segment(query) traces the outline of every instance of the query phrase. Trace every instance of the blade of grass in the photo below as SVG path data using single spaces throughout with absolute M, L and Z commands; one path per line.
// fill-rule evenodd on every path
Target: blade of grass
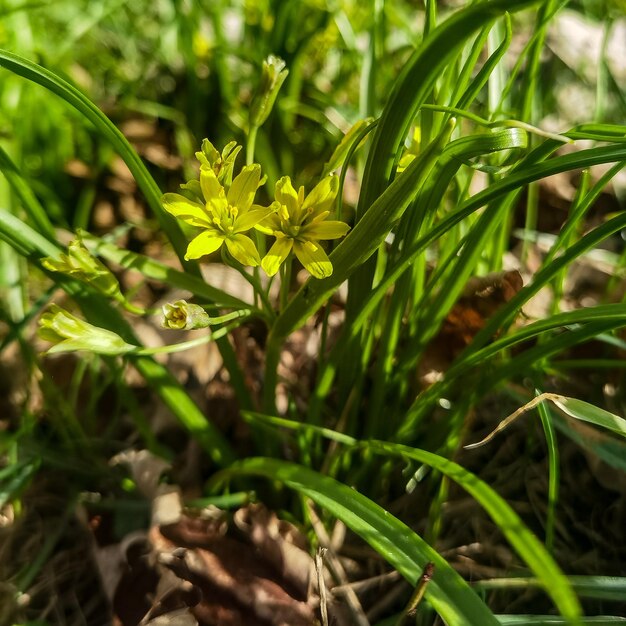
M 236 463 L 213 478 L 212 484 L 218 484 L 226 479 L 242 475 L 261 475 L 272 481 L 278 481 L 312 500 L 345 524 L 374 548 L 412 584 L 418 580 L 425 565 L 429 562 L 435 563 L 435 573 L 426 591 L 427 599 L 447 623 L 459 626 L 491 625 L 498 624 L 489 610 L 462 579 L 439 554 L 403 523 L 363 495 L 338 481 L 296 464 L 269 458 L 250 458 Z
M 360 441 L 340 433 L 298 422 L 248 412 L 244 415 L 249 419 L 257 419 L 299 430 L 308 430 L 342 443 L 364 447 L 376 454 L 410 459 L 430 466 L 458 484 L 479 503 L 491 517 L 503 533 L 511 545 L 541 581 L 542 585 L 562 614 L 574 623 L 580 623 L 580 606 L 566 578 L 545 548 L 501 496 L 479 478 L 459 465 L 433 453 L 400 444 L 376 440 Z
M 378 453 L 398 455 L 429 465 L 457 483 L 481 504 L 518 554 L 541 581 L 543 587 L 563 616 L 572 624 L 580 624 L 581 609 L 578 601 L 567 579 L 545 548 L 504 500 L 484 482 L 457 464 L 432 453 L 398 444 L 382 442 L 369 442 L 372 450 Z
M 468 5 L 458 11 L 432 31 L 405 65 L 393 88 L 382 114 L 372 142 L 365 168 L 362 187 L 357 208 L 357 220 L 361 219 L 370 209 L 376 199 L 381 195 L 391 179 L 396 155 L 421 104 L 426 101 L 443 69 L 460 50 L 475 32 L 506 12 L 514 12 L 532 5 L 532 0 L 489 0 Z M 368 263 L 358 270 L 350 280 L 347 308 L 347 318 L 350 322 L 360 308 L 360 302 L 369 294 L 373 272 L 372 263 Z
M 622 602 L 626 596 L 626 577 L 571 575 L 568 579 L 574 591 L 581 597 L 609 601 Z M 474 589 L 485 590 L 500 590 L 536 588 L 541 588 L 542 584 L 537 578 L 527 577 L 505 578 L 477 581 L 474 585 Z
M 554 537 L 556 517 L 556 508 L 558 503 L 560 470 L 559 465 L 559 452 L 555 434 L 550 415 L 546 407 L 545 403 L 540 403 L 537 408 L 545 435 L 548 453 L 548 495 L 547 512 L 545 526 L 545 542 L 546 548 L 552 555 L 554 547 Z M 536 395 L 540 395 L 540 391 L 536 390 Z
M 497 615 L 497 618 L 502 626 L 558 626 L 570 623 L 565 619 L 549 615 Z M 626 622 L 626 618 L 615 616 L 596 616 L 594 617 L 587 617 L 580 623 L 584 626 L 612 626 L 613 624 Z
M 626 444 L 620 439 L 608 436 L 598 437 L 596 432 L 594 437 L 590 437 L 587 433 L 574 429 L 571 423 L 555 412 L 551 412 L 552 417 L 557 430 L 585 450 L 595 455 L 609 466 L 620 471 L 626 472 Z
M 99 133 L 109 141 L 128 166 L 161 227 L 168 237 L 183 266 L 188 269 L 197 268 L 196 264 L 185 260 L 184 255 L 187 245 L 187 241 L 175 219 L 164 210 L 161 201 L 161 191 L 136 152 L 116 126 L 83 94 L 76 88 L 50 71 L 24 58 L 5 50 L 0 49 L 0 66 L 55 93 L 76 109 L 95 126 Z

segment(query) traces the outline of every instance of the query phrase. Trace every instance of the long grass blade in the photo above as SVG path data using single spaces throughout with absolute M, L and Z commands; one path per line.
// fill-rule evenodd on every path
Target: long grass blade
M 281 483 L 314 501 L 360 536 L 375 549 L 411 583 L 415 584 L 426 564 L 432 562 L 435 566 L 435 573 L 426 590 L 426 597 L 445 622 L 459 626 L 494 625 L 498 623 L 489 610 L 463 580 L 440 555 L 407 526 L 369 499 L 347 486 L 319 473 L 296 464 L 269 458 L 251 458 L 236 463 L 215 477 L 212 482 L 217 483 L 225 479 L 242 475 L 259 475 Z
M 95 126 L 99 133 L 109 141 L 128 166 L 160 225 L 170 240 L 183 266 L 191 268 L 195 265 L 184 259 L 187 242 L 176 220 L 165 211 L 161 203 L 161 191 L 136 152 L 116 126 L 79 90 L 52 72 L 24 58 L 5 50 L 0 49 L 0 66 L 55 93 L 76 109 Z

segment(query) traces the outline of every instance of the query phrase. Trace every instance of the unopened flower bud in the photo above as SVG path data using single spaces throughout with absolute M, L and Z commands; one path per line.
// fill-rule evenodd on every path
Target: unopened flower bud
M 162 327 L 175 330 L 189 330 L 205 328 L 209 326 L 211 321 L 207 313 L 201 306 L 189 303 L 184 300 L 179 300 L 172 303 L 167 303 L 162 307 L 163 313 Z
M 237 156 L 242 148 L 234 141 L 229 142 L 223 149 L 221 155 L 209 140 L 205 138 L 202 143 L 201 151 L 196 152 L 196 157 L 200 163 L 202 168 L 212 169 L 220 183 L 224 186 L 228 187 L 232 182 L 234 165 Z
M 42 266 L 51 271 L 63 273 L 92 286 L 103 294 L 119 300 L 123 299 L 118 281 L 109 269 L 88 251 L 80 238 L 76 238 L 68 244 L 68 254 L 61 254 L 57 259 L 49 257 L 42 259 Z
M 286 63 L 280 58 L 270 54 L 263 63 L 261 80 L 250 106 L 249 117 L 250 126 L 258 128 L 265 122 L 272 109 L 279 90 L 288 74 L 286 67 Z
M 48 350 L 50 354 L 75 351 L 88 351 L 103 355 L 117 355 L 127 353 L 138 348 L 126 342 L 114 332 L 94 326 L 62 309 L 56 305 L 52 305 L 40 318 L 38 334 L 43 339 L 55 344 Z

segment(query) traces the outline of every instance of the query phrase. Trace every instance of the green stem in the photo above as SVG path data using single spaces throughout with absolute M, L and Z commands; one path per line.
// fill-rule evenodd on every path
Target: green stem
M 284 311 L 288 303 L 288 299 L 290 288 L 292 269 L 292 257 L 290 256 L 285 262 L 281 269 L 280 305 L 280 312 Z
M 223 317 L 233 319 L 233 317 L 240 317 L 240 321 L 234 323 L 223 327 L 207 335 L 194 339 L 180 343 L 167 345 L 153 348 L 142 348 L 132 352 L 133 355 L 150 356 L 160 354 L 169 354 L 184 351 L 216 340 L 226 335 L 241 324 L 249 315 L 249 311 L 238 311 Z M 243 315 L 234 315 L 239 313 Z
M 222 260 L 225 265 L 232 267 L 238 271 L 241 275 L 253 288 L 255 296 L 259 296 L 263 305 L 265 314 L 270 323 L 275 318 L 275 314 L 273 308 L 266 292 L 261 285 L 259 273 L 249 274 L 244 267 L 234 259 L 228 255 L 226 250 L 223 246 L 221 250 L 222 256 Z
M 258 130 L 258 126 L 252 125 L 249 130 L 248 135 L 246 149 L 246 165 L 250 165 L 254 163 L 254 158 L 256 141 Z

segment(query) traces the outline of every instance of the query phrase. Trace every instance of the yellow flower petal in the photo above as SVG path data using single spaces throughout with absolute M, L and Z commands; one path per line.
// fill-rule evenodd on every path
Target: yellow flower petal
M 189 244 L 185 255 L 185 259 L 196 259 L 213 252 L 220 248 L 224 240 L 224 236 L 219 231 L 212 229 L 203 232 L 193 239 Z
M 293 246 L 293 239 L 285 237 L 281 237 L 276 239 L 276 240 L 262 261 L 261 266 L 268 276 L 273 276 L 278 270 L 280 266 L 285 260 L 289 254 Z
M 254 244 L 250 238 L 241 234 L 236 234 L 225 239 L 225 242 L 229 252 L 233 257 L 243 265 L 252 266 L 258 266 L 261 262 L 259 254 Z
M 243 168 L 233 182 L 227 194 L 228 204 L 238 208 L 240 214 L 249 210 L 252 204 L 259 185 L 261 170 L 260 165 L 256 164 L 252 164 Z
M 211 215 L 211 224 L 213 224 L 213 218 L 217 218 L 221 222 L 230 220 L 230 214 L 228 210 L 228 203 L 224 195 L 220 197 L 216 197 L 206 202 L 207 213 Z
M 209 202 L 215 199 L 221 198 L 225 198 L 225 192 L 215 173 L 212 169 L 201 167 L 200 174 L 200 184 L 205 201 Z
M 237 218 L 234 224 L 234 233 L 240 233 L 245 232 L 256 226 L 260 222 L 269 216 L 274 211 L 273 207 L 260 207 L 252 209 Z
M 285 176 L 277 181 L 275 188 L 275 198 L 280 204 L 285 206 L 290 217 L 295 221 L 299 215 L 300 205 L 298 195 L 293 187 L 289 176 Z
M 273 235 L 274 231 L 282 229 L 282 223 L 277 213 L 272 213 L 267 217 L 260 223 L 255 226 L 256 229 L 269 235 Z
M 325 252 L 320 245 L 310 241 L 300 242 L 295 240 L 294 245 L 294 251 L 296 256 L 305 268 L 316 278 L 320 279 L 325 278 L 331 275 L 333 271 L 332 265 Z
M 195 226 L 205 227 L 211 223 L 211 217 L 203 207 L 179 194 L 173 193 L 167 193 L 162 198 L 164 209 L 177 218 Z
M 304 238 L 314 240 L 324 240 L 337 239 L 343 237 L 351 227 L 347 224 L 340 221 L 321 221 L 303 226 L 301 230 L 301 236 Z
M 337 176 L 330 176 L 321 180 L 308 195 L 304 201 L 302 206 L 302 210 L 312 209 L 312 215 L 316 215 L 322 212 L 331 210 L 336 199 L 339 187 L 339 180 Z

